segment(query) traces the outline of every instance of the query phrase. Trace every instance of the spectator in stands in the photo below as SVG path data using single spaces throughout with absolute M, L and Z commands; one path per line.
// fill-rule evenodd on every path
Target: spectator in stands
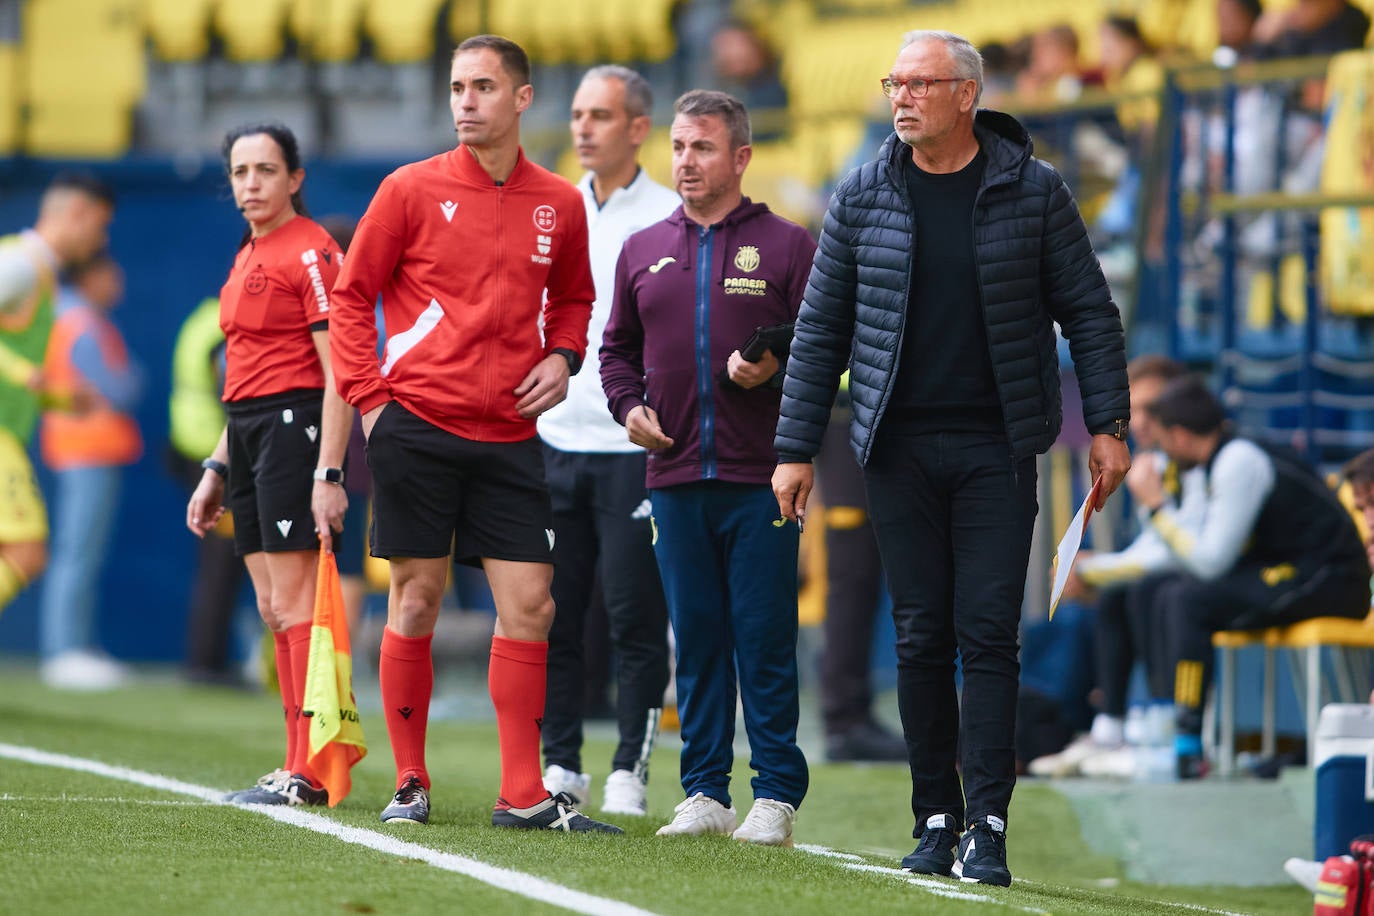
M 203 478 L 202 457 L 212 453 L 226 422 L 223 404 L 225 334 L 219 324 L 220 305 L 217 296 L 203 299 L 181 325 L 173 347 L 172 388 L 169 400 L 169 460 L 174 474 L 192 492 Z M 238 685 L 243 679 L 231 669 L 230 651 L 233 619 L 240 588 L 246 570 L 234 547 L 231 512 L 226 512 L 219 522 L 200 541 L 188 613 L 185 677 L 192 682 Z
M 90 409 L 78 415 L 61 411 L 45 412 L 40 432 L 43 461 L 56 473 L 57 495 L 51 567 L 45 583 L 40 610 L 41 675 L 46 684 L 64 689 L 107 690 L 126 682 L 128 669 L 97 649 L 96 626 L 102 572 L 114 530 L 124 470 L 141 457 L 144 442 L 132 413 L 143 395 L 143 371 L 129 355 L 124 338 L 108 315 L 124 297 L 124 274 L 109 254 L 101 254 L 72 268 L 57 300 L 57 316 L 44 363 L 44 376 L 59 390 L 85 389 L 91 396 Z
M 1207 495 L 1201 530 L 1189 531 L 1179 524 L 1176 510 L 1169 508 L 1162 476 L 1151 463 L 1139 463 L 1126 481 L 1144 516 L 1167 545 L 1184 574 L 1161 586 L 1156 595 L 1171 643 L 1169 656 L 1174 670 L 1178 776 L 1184 779 L 1200 778 L 1206 771 L 1201 744 L 1202 706 L 1211 679 L 1214 631 L 1277 626 L 1316 616 L 1364 617 L 1370 605 L 1370 565 L 1351 517 L 1320 478 L 1294 454 L 1234 435 L 1220 403 L 1199 377 L 1189 376 L 1171 382 L 1149 408 L 1165 453 L 1182 468 L 1203 468 Z
M 1083 87 L 1079 58 L 1079 38 L 1073 27 L 1067 24 L 1057 24 L 1038 31 L 1032 37 L 1029 61 L 1016 82 L 1017 101 L 1050 104 L 1072 101 L 1078 97 Z
M 788 126 L 786 111 L 788 103 L 787 91 L 782 83 L 777 58 L 760 34 L 749 24 L 739 20 L 732 20 L 721 26 L 712 36 L 711 47 L 715 88 L 728 92 L 741 100 L 750 112 L 754 129 L 753 136 L 756 141 L 773 140 L 785 134 Z
M 1255 27 L 1254 38 L 1258 46 L 1257 55 L 1264 58 L 1325 55 L 1363 48 L 1371 23 L 1369 14 L 1347 0 L 1299 0 L 1295 6 L 1262 14 Z
M 586 73 L 572 100 L 570 130 L 580 165 L 588 171 L 579 183 L 587 218 L 596 298 L 588 331 L 589 345 L 583 372 L 569 381 L 568 398 L 538 419 L 553 510 L 555 616 L 549 633 L 548 692 L 541 729 L 546 765 L 544 783 L 551 793 L 566 792 L 580 805 L 589 799 L 590 775 L 580 771 L 585 673 L 583 653 L 585 627 L 598 573 L 616 666 L 618 743 L 605 784 L 601 809 L 608 813 L 645 815 L 649 756 L 657 736 L 668 673 L 667 611 L 654 557 L 643 448 L 629 440 L 608 412 L 599 374 L 600 341 L 610 315 L 617 262 L 625 238 L 667 217 L 680 204 L 676 194 L 653 181 L 638 163 L 638 153 L 651 128 L 652 90 L 646 78 L 627 68 L 608 64 Z
M 677 693 L 682 735 L 681 782 L 687 796 L 658 835 L 730 834 L 744 842 L 790 846 L 793 822 L 808 785 L 808 768 L 795 739 L 799 713 L 797 662 L 797 530 L 777 519 L 770 487 L 782 355 L 767 347 L 757 362 L 744 361 L 739 350 L 754 330 L 794 320 L 815 245 L 806 231 L 742 196 L 741 180 L 751 158 L 749 115 L 741 102 L 725 93 L 695 89 L 676 100 L 672 132 L 674 181 L 684 204 L 675 214 L 626 240 L 617 268 L 614 306 L 601 349 L 602 379 L 611 412 L 633 442 L 648 449 L 647 471 L 657 556 L 676 641 Z M 737 694 L 742 702 L 751 751 L 753 806 L 739 829 L 729 793 Z
M 449 102 L 459 145 L 446 153 L 402 167 L 384 179 L 362 219 L 336 288 L 331 343 L 339 368 L 340 391 L 362 412 L 374 497 L 371 552 L 390 561 L 390 598 L 379 666 L 382 700 L 396 764 L 395 794 L 380 816 L 384 822 L 428 823 L 430 778 L 425 762 L 425 739 L 433 688 L 432 640 L 452 559 L 485 570 L 497 611 L 488 681 L 497 720 L 501 757 L 501 789 L 490 819 L 493 827 L 621 833 L 579 813 L 567 795 L 551 795 L 541 781 L 539 720 L 544 715 L 555 536 L 536 417 L 565 398 L 569 377 L 581 367 L 594 294 L 584 204 L 574 186 L 527 160 L 520 144 L 521 118 L 533 100 L 528 55 L 509 39 L 482 34 L 462 41 L 451 60 Z M 389 338 L 379 366 L 376 302 L 380 293 Z
M 1133 748 L 1128 747 L 1125 725 L 1130 677 L 1137 661 L 1143 663 L 1151 699 L 1161 706 L 1172 701 L 1171 676 L 1161 621 L 1152 612 L 1154 595 L 1160 584 L 1177 574 L 1177 563 L 1155 529 L 1145 523 L 1131 545 L 1112 553 L 1081 552 L 1069 575 L 1063 597 L 1091 601 L 1095 592 L 1096 616 L 1094 631 L 1095 690 L 1102 697 L 1090 731 L 1059 753 L 1031 761 L 1028 772 L 1037 776 L 1131 776 L 1134 762 Z M 1151 463 L 1161 470 L 1168 502 L 1181 528 L 1198 530 L 1205 501 L 1205 475 L 1200 467 L 1181 471 L 1160 451 L 1156 426 L 1147 409 L 1169 382 L 1186 374 L 1185 366 L 1167 357 L 1153 354 L 1136 357 L 1128 365 L 1135 464 Z M 1163 732 L 1167 712 L 1151 706 L 1144 727 Z M 1160 735 L 1148 734 L 1147 743 Z
M 985 77 L 984 102 L 991 106 L 999 104 L 1015 93 L 1018 77 L 1028 66 L 1030 40 L 1024 39 L 1009 44 L 998 42 L 989 42 L 979 47 L 984 59 Z M 880 117 L 870 123 L 882 127 L 882 137 L 868 149 L 864 150 L 862 158 L 856 165 L 873 157 L 882 141 L 890 131 L 887 116 L 887 105 L 880 105 Z
M 819 491 L 825 510 L 826 603 L 819 685 L 827 758 L 832 761 L 906 761 L 906 742 L 876 720 L 872 707 L 871 662 L 874 626 L 882 603 L 881 562 L 868 510 L 862 471 L 848 445 L 852 414 L 846 373 L 828 423 L 816 461 Z
M 58 271 L 79 264 L 105 247 L 115 199 L 109 187 L 87 174 L 65 173 L 56 177 L 43 194 L 34 228 L 0 238 L 0 612 L 47 566 L 47 514 L 26 450 L 42 409 L 61 408 L 83 411 L 91 401 L 83 389 L 63 390 L 45 378 L 42 366 L 53 324 Z
M 1241 60 L 1251 59 L 1255 52 L 1255 27 L 1263 12 L 1260 0 L 1216 0 L 1216 17 L 1218 46 L 1213 56 L 1213 62 L 1219 66 L 1231 66 Z
M 865 473 L 868 502 L 893 602 L 897 633 L 899 702 L 910 758 L 918 848 L 902 862 L 908 870 L 1007 886 L 1005 823 L 1015 780 L 1014 744 L 1020 611 L 1037 507 L 1035 455 L 1050 448 L 1062 423 L 1055 322 L 1070 342 L 1092 444 L 1088 463 L 1105 499 L 1117 488 L 1130 463 L 1125 440 L 1130 416 L 1122 325 L 1069 190 L 1055 171 L 1032 157 L 1029 136 L 1013 117 L 979 107 L 982 59 L 968 40 L 947 32 L 910 32 L 882 89 L 891 101 L 895 130 L 876 160 L 849 174 L 832 196 L 789 362 L 776 443 L 780 461 L 773 487 L 785 518 L 802 517 L 814 479 L 810 461 L 818 451 L 840 376 L 850 366 L 854 420 L 849 437 Z M 963 662 L 962 705 L 955 691 L 955 652 Z
M 272 805 L 322 805 L 329 797 L 308 763 L 309 719 L 301 714 L 309 655 L 319 548 L 331 548 L 333 533 L 340 530 L 347 503 L 342 468 L 352 411 L 334 388 L 328 349 L 329 292 L 340 265 L 338 245 L 320 225 L 307 217 L 300 192 L 305 176 L 295 135 L 282 124 L 241 126 L 227 134 L 221 147 L 234 201 L 248 225 L 220 295 L 220 324 L 226 336 L 224 399 L 228 420 L 186 508 L 186 525 L 198 537 L 205 537 L 227 509 L 233 512 L 235 543 L 252 580 L 261 617 L 272 633 L 287 735 L 284 765 L 259 779 L 256 786 L 229 795 L 227 800 Z

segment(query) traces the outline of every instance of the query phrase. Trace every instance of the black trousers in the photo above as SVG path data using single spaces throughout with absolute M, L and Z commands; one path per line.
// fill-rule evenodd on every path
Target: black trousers
M 1171 640 L 1177 725 L 1181 734 L 1201 734 L 1202 708 L 1213 674 L 1212 634 L 1220 630 L 1261 628 L 1288 624 L 1319 616 L 1364 617 L 1370 605 L 1369 567 L 1362 561 L 1339 565 L 1294 565 L 1268 566 L 1242 560 L 1229 572 L 1210 582 L 1187 576 L 1176 577 L 1159 590 L 1158 599 Z
M 1100 593 L 1094 634 L 1096 675 L 1097 683 L 1104 695 L 1103 713 L 1122 719 L 1126 716 L 1129 684 L 1134 665 L 1138 660 L 1144 664 L 1151 699 L 1169 700 L 1172 696 L 1173 675 L 1166 631 L 1155 597 L 1161 586 L 1179 574 L 1170 571 L 1148 575 L 1137 581 L 1105 587 Z
M 572 453 L 545 447 L 545 469 L 552 503 L 555 538 L 552 593 L 556 611 L 549 637 L 547 693 L 542 730 L 546 764 L 582 772 L 581 757 L 585 671 L 583 632 L 594 585 L 599 580 L 609 623 L 616 670 L 618 741 L 611 768 L 642 772 L 647 765 L 650 715 L 657 719 L 668 678 L 667 613 L 652 543 L 652 532 L 645 486 L 645 456 L 641 453 Z
M 1034 522 L 1038 511 L 1035 459 L 1013 460 L 1005 438 L 969 433 L 879 436 L 865 471 L 869 506 L 893 603 L 897 653 L 899 704 L 912 772 L 912 806 L 918 837 L 929 815 L 948 813 L 961 824 L 990 814 L 1005 818 L 1015 782 L 1015 724 L 1019 669 L 1019 622 Z M 955 689 L 956 649 L 963 666 L 962 703 Z M 964 784 L 961 788 L 956 759 L 961 763 Z
M 827 735 L 840 735 L 872 719 L 871 657 L 873 633 L 879 605 L 882 570 L 876 540 L 868 514 L 863 473 L 848 444 L 850 410 L 836 408 L 825 431 L 817 461 L 818 493 L 827 513 L 826 542 L 827 564 L 827 613 L 823 626 L 824 646 L 820 661 L 820 687 L 823 725 Z

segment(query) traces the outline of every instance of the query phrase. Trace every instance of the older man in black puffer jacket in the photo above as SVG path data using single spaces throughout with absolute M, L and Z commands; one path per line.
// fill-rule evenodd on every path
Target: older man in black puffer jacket
M 1061 427 L 1061 401 L 1054 324 L 1068 337 L 1092 439 L 1090 470 L 1102 483 L 1098 508 L 1120 483 L 1130 465 L 1126 439 L 1129 405 L 1122 324 L 1071 194 L 1054 168 L 1033 158 L 1030 137 L 1012 117 L 976 107 L 982 88 L 982 58 L 964 38 L 945 32 L 910 32 L 883 90 L 892 101 L 895 131 L 876 159 L 846 176 L 832 198 L 795 331 L 776 439 L 780 461 L 773 483 L 784 516 L 801 518 L 812 484 L 811 458 L 817 453 L 841 373 L 849 367 L 853 415 L 850 441 L 864 469 L 869 506 L 893 601 L 897 631 L 899 704 L 909 753 L 918 846 L 902 863 L 910 871 L 1009 885 L 1005 848 L 1006 815 L 1014 784 L 1014 741 L 1019 617 L 1037 503 L 1035 456 L 1051 447 Z M 954 675 L 956 648 L 965 678 L 961 706 L 956 697 Z M 956 753 L 962 757 L 963 787 L 956 771 Z

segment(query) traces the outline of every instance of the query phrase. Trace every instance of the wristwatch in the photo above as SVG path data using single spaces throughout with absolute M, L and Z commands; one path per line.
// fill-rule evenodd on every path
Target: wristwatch
M 213 471 L 222 479 L 227 479 L 228 469 L 226 464 L 211 457 L 208 457 L 201 462 L 201 467 L 205 470 Z
M 313 473 L 313 480 L 322 481 L 338 485 L 342 485 L 344 481 L 344 473 L 341 468 L 331 467 L 325 467 L 321 468 L 316 468 Z
M 569 365 L 570 375 L 577 375 L 582 365 L 582 359 L 578 357 L 576 352 L 568 348 L 558 347 L 551 352 L 563 356 Z

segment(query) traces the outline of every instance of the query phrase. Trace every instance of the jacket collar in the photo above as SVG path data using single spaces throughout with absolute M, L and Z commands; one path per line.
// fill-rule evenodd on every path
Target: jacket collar
M 464 183 L 483 188 L 493 188 L 498 187 L 491 177 L 480 164 L 471 150 L 461 144 L 448 154 L 449 165 L 453 173 Z M 519 185 L 525 178 L 530 168 L 522 147 L 517 150 L 517 159 L 511 174 L 501 186 L 507 188 Z
M 1012 181 L 1019 175 L 1022 168 L 1033 154 L 1033 143 L 1026 129 L 1012 116 L 992 109 L 979 109 L 975 114 L 974 133 L 988 161 L 982 183 L 983 188 Z M 878 158 L 881 165 L 886 168 L 889 181 L 902 188 L 899 157 L 911 155 L 909 149 L 893 132 L 880 149 Z

